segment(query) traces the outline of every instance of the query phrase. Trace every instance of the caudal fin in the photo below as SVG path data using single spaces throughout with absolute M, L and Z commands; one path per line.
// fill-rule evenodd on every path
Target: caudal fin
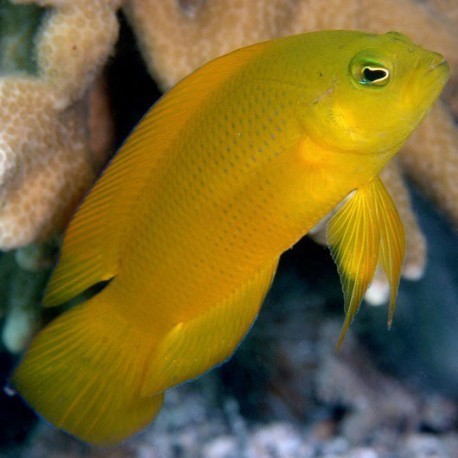
M 100 445 L 108 445 L 119 442 L 145 427 L 157 414 L 162 404 L 163 394 L 144 398 L 140 396 L 146 361 L 151 347 L 147 336 L 131 325 L 103 302 L 104 296 L 103 292 L 98 296 L 60 316 L 38 334 L 12 378 L 12 384 L 31 406 L 48 421 L 87 442 Z

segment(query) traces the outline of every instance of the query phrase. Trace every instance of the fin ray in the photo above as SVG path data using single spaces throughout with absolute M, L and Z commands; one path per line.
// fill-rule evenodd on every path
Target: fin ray
M 356 192 L 330 220 L 327 229 L 327 234 L 332 256 L 337 266 L 344 295 L 344 301 L 345 319 L 337 345 L 337 350 L 341 345 L 346 333 L 362 301 L 364 295 L 374 275 L 379 262 L 388 277 L 390 285 L 390 301 L 388 322 L 390 326 L 393 317 L 402 264 L 405 252 L 405 237 L 402 223 L 397 212 L 395 205 L 380 179 L 376 177 L 371 182 L 360 188 Z
M 380 236 L 371 211 L 373 204 L 372 196 L 367 186 L 357 190 L 351 198 L 331 219 L 328 224 L 327 231 L 328 242 L 330 246 L 332 256 L 337 266 L 344 295 L 344 308 L 346 315 L 337 346 L 339 348 L 350 325 L 359 307 L 365 292 L 371 282 L 377 266 L 379 253 L 379 242 Z
M 376 209 L 379 223 L 381 239 L 380 250 L 380 263 L 387 277 L 390 287 L 390 297 L 388 317 L 388 326 L 390 327 L 393 319 L 398 288 L 404 258 L 406 249 L 405 233 L 403 225 L 393 200 L 379 178 L 374 183 L 374 194 L 377 201 Z

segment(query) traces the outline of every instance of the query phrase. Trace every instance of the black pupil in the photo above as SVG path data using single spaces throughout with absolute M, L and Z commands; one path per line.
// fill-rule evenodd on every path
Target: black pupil
M 363 76 L 366 81 L 373 82 L 383 79 L 386 77 L 387 73 L 385 70 L 377 69 L 372 69 L 368 67 L 367 67 L 363 69 Z

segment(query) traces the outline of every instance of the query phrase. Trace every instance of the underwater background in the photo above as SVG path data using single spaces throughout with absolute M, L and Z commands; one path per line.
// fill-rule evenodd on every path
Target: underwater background
M 276 278 L 255 324 L 230 361 L 195 381 L 169 391 L 162 411 L 156 421 L 138 436 L 115 448 L 100 449 L 83 444 L 39 420 L 23 402 L 6 388 L 0 392 L 0 458 L 86 457 L 203 457 L 207 458 L 304 457 L 458 457 L 458 235 L 451 220 L 408 181 L 412 205 L 428 244 L 426 269 L 422 278 L 416 281 L 401 280 L 394 323 L 390 332 L 386 327 L 387 308 L 363 304 L 339 353 L 334 351 L 343 318 L 342 294 L 337 272 L 328 249 L 305 238 L 283 255 Z M 10 372 L 17 362 L 28 334 L 53 317 L 54 312 L 43 315 L 39 307 L 40 299 L 58 252 L 59 235 L 50 241 L 0 253 L 0 300 L 2 339 L 0 346 L 0 383 L 5 387 Z M 161 94 L 149 75 L 125 16 L 119 15 L 120 37 L 104 72 L 104 81 L 113 118 L 110 152 L 115 150 L 142 115 Z M 0 54 L 1 75 L 23 70 L 33 75 L 37 70 L 33 55 L 34 35 L 42 24 L 44 11 L 33 5 L 17 11 L 7 0 L 0 0 L 0 51 L 12 48 L 6 36 L 17 35 L 23 24 L 27 25 L 21 35 L 21 52 L 14 51 L 14 69 L 5 51 Z M 200 2 L 181 2 L 183 8 L 195 7 Z

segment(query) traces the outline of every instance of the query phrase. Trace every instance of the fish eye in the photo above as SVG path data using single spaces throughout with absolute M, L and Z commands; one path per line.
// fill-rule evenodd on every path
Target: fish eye
M 361 87 L 373 87 L 373 88 L 386 86 L 390 82 L 392 73 L 390 66 L 386 62 L 390 60 L 380 53 L 375 53 L 374 50 L 366 50 L 354 57 L 350 63 L 349 67 L 349 71 L 352 77 L 354 83 Z
M 382 86 L 386 85 L 389 81 L 390 77 L 390 71 L 384 67 L 380 66 L 367 65 L 362 67 L 360 72 L 361 76 L 359 82 L 362 84 Z

